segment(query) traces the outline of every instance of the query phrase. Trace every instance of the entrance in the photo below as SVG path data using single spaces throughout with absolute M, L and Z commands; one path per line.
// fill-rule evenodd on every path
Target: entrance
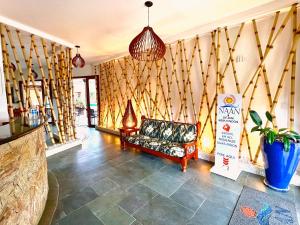
M 97 87 L 96 76 L 87 76 L 83 77 L 73 77 L 74 93 L 75 110 L 76 116 L 76 126 L 84 126 L 93 127 L 97 124 L 98 118 L 98 112 L 97 91 Z

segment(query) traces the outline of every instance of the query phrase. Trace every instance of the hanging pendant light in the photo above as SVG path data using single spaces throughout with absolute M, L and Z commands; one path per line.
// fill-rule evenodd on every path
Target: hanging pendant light
M 155 61 L 161 59 L 164 55 L 166 51 L 166 48 L 164 43 L 149 25 L 149 8 L 154 4 L 150 1 L 146 1 L 144 6 L 148 7 L 148 26 L 144 27 L 143 31 L 134 38 L 131 42 L 129 46 L 129 51 L 132 57 L 140 61 Z
M 79 66 L 80 68 L 84 67 L 85 63 L 85 61 L 78 52 L 78 49 L 81 47 L 77 45 L 75 47 L 77 48 L 77 52 L 75 56 L 74 58 L 73 56 L 72 63 L 74 66 L 74 67 L 78 68 Z

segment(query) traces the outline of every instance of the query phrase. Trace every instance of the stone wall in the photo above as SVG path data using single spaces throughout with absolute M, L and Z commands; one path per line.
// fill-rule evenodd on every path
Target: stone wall
M 48 190 L 47 167 L 46 155 L 45 154 L 44 129 L 42 125 L 41 127 L 26 135 L 18 139 L 0 146 L 0 224 L 3 225 L 30 225 L 37 224 L 43 212 L 47 198 Z

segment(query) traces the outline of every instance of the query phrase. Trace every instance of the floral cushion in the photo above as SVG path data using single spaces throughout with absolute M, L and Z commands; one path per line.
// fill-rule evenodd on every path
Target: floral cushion
M 167 140 L 170 141 L 172 140 L 174 125 L 174 124 L 175 123 L 171 122 L 164 121 L 160 123 L 159 132 L 159 138 L 163 140 Z
M 140 145 L 146 141 L 150 139 L 150 137 L 149 136 L 141 135 L 134 135 L 130 136 L 124 137 L 124 140 L 128 142 L 136 145 Z
M 159 151 L 160 147 L 162 144 L 166 144 L 167 142 L 168 141 L 160 140 L 157 138 L 152 138 L 146 141 L 142 144 L 140 145 L 143 147 L 151 149 L 157 151 Z
M 196 140 L 196 125 L 192 124 L 176 124 L 176 123 L 174 124 L 173 135 L 171 141 L 173 142 L 184 143 L 191 142 Z
M 176 157 L 183 157 L 185 156 L 185 152 L 184 149 L 181 144 L 177 143 L 168 142 L 170 143 L 163 144 L 160 146 L 159 151 L 168 155 Z
M 148 119 L 145 119 L 141 125 L 140 134 L 148 136 L 153 138 L 157 138 L 159 134 L 159 131 L 160 121 Z

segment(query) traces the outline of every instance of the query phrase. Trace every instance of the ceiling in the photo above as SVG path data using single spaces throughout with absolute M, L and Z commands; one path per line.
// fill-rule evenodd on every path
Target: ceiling
M 11 19 L 67 41 L 81 46 L 80 50 L 83 57 L 90 63 L 106 60 L 110 58 L 120 56 L 128 53 L 128 46 L 133 37 L 138 34 L 147 23 L 147 9 L 144 5 L 144 1 L 140 0 L 89 0 L 85 1 L 81 0 L 53 0 L 49 1 L 43 0 L 0 0 L 0 16 Z M 296 1 L 287 0 L 187 0 L 153 0 L 154 5 L 150 10 L 150 24 L 158 35 L 166 42 L 171 42 L 175 40 L 179 37 L 183 38 L 185 31 L 197 30 L 197 28 L 229 16 L 237 14 L 252 9 L 255 11 L 261 7 L 269 6 L 273 4 L 283 3 L 288 4 Z

